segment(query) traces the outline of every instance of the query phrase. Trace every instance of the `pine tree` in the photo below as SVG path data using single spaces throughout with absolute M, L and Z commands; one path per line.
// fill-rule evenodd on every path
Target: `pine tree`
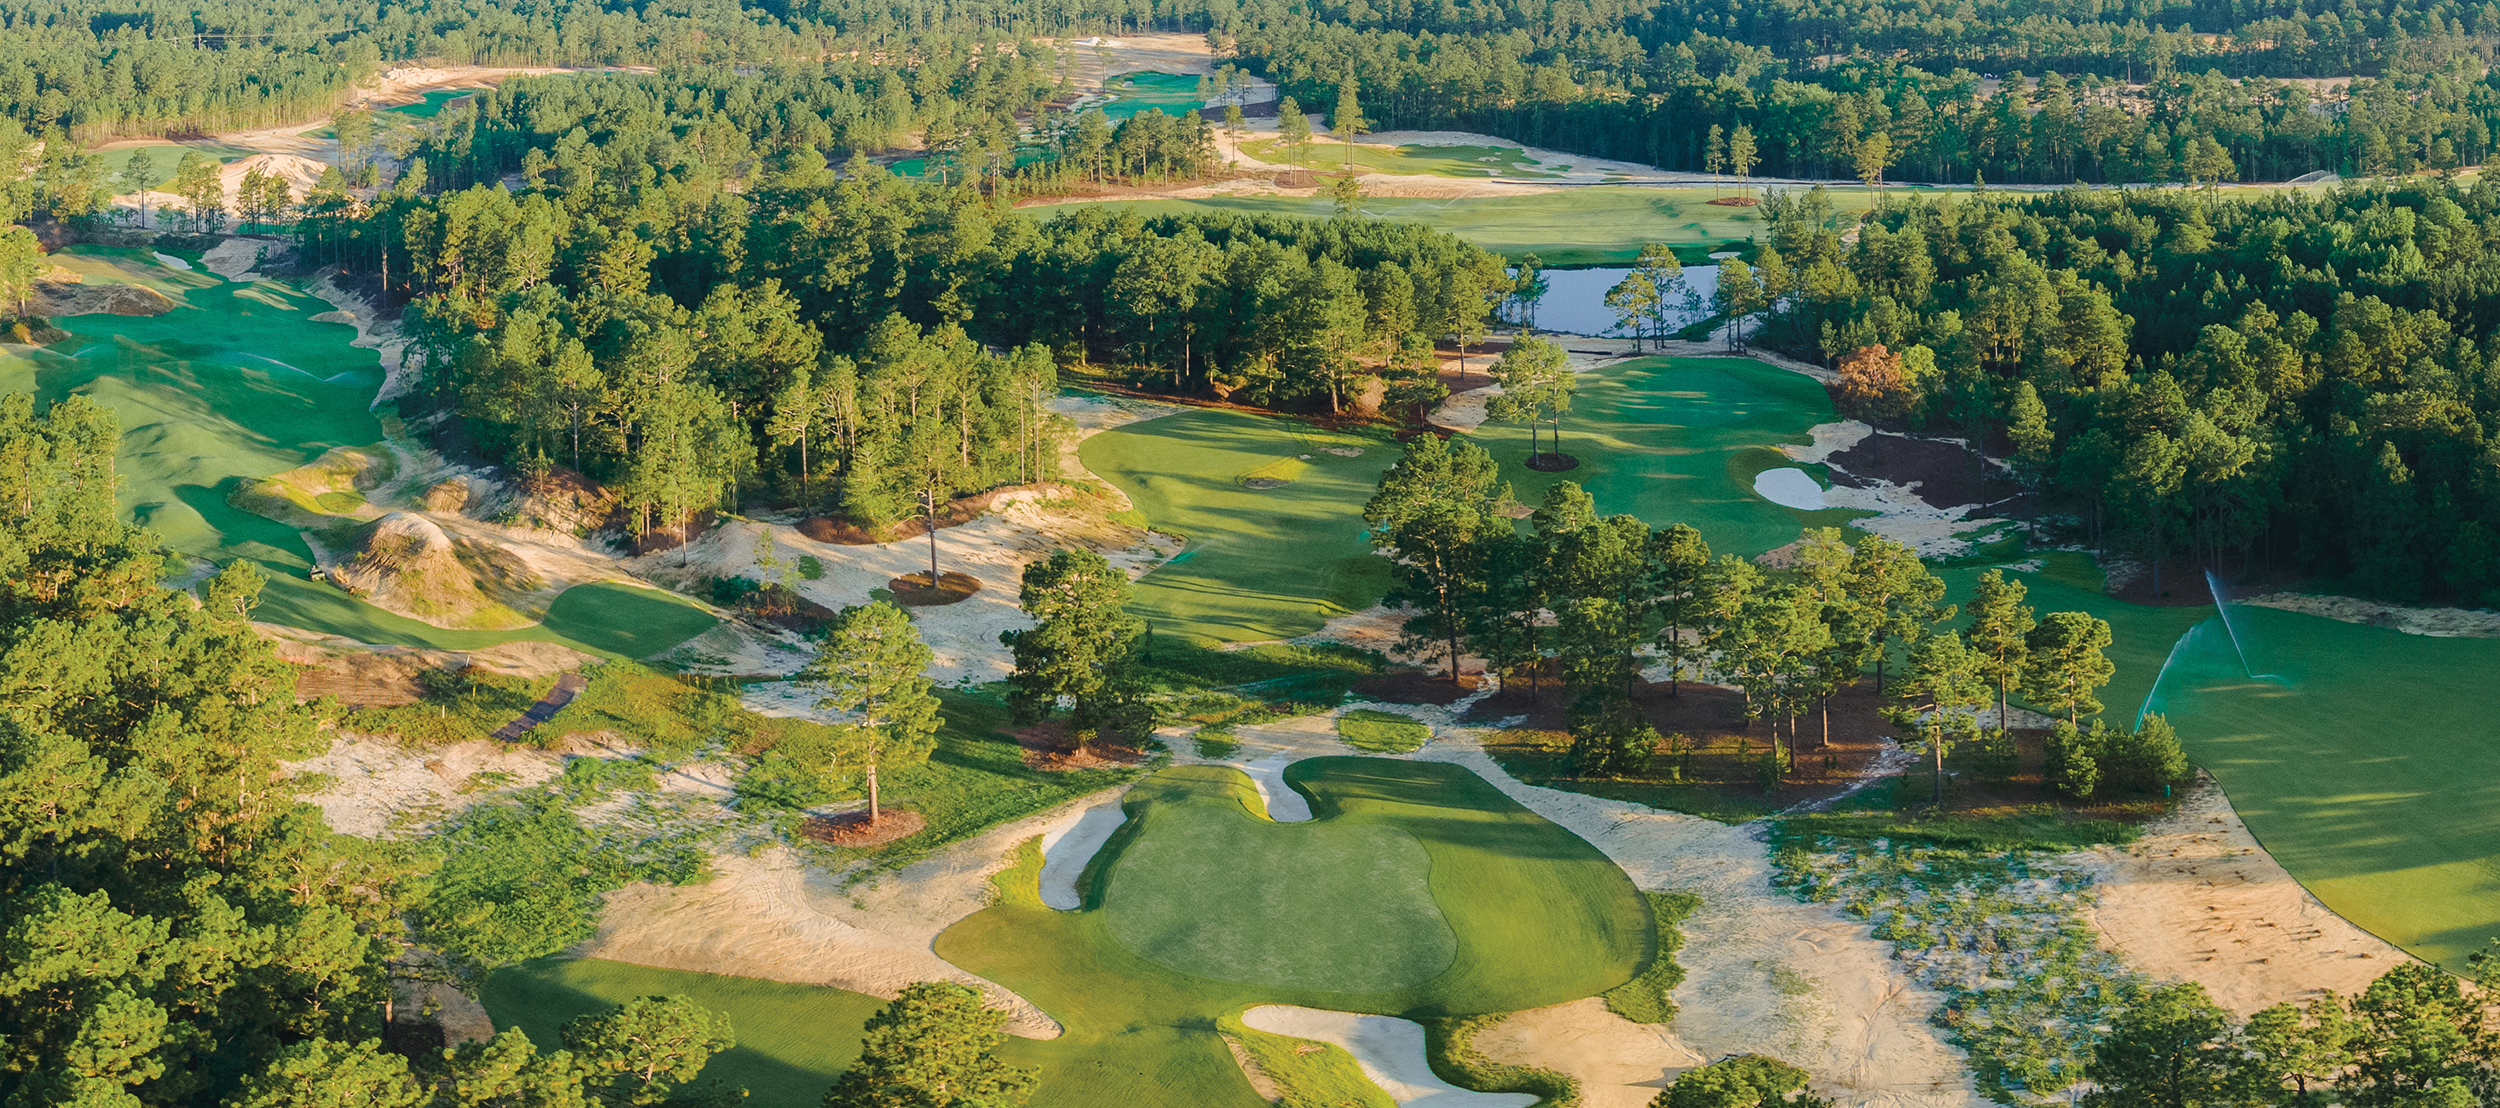
M 1080 747 L 1106 729 L 1133 739 L 1151 727 L 1152 715 L 1137 694 L 1138 650 L 1147 629 L 1145 622 L 1125 612 L 1131 591 L 1127 575 L 1090 550 L 1062 550 L 1023 569 L 1020 604 L 1036 625 L 999 635 L 1016 660 L 1008 701 L 1016 722 L 1030 724 L 1046 718 L 1062 697 L 1073 700 L 1072 729 Z
M 925 671 L 934 657 L 905 613 L 891 603 L 881 601 L 843 609 L 829 624 L 815 657 L 792 678 L 800 686 L 822 693 L 816 708 L 848 717 L 839 725 L 864 762 L 871 825 L 881 818 L 878 767 L 888 763 L 924 761 L 945 721 Z
M 867 1021 L 859 1059 L 838 1079 L 824 1100 L 825 1108 L 1009 1108 L 1026 1103 L 1037 1081 L 1034 1071 L 1007 1066 L 995 1054 L 1006 1041 L 1004 1012 L 986 1006 L 978 989 L 950 982 L 920 982 L 905 987 L 897 998 Z

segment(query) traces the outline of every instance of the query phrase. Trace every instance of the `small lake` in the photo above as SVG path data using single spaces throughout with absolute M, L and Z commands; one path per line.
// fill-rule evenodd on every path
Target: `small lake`
M 1621 334 L 1614 311 L 1605 305 L 1605 294 L 1631 272 L 1630 267 L 1601 267 L 1581 269 L 1548 269 L 1541 271 L 1549 289 L 1536 304 L 1532 318 L 1538 329 L 1591 336 L 1615 336 Z M 1683 280 L 1706 301 L 1716 291 L 1717 266 L 1683 266 Z M 1701 316 L 1690 316 L 1680 311 L 1671 314 L 1671 327 L 1681 327 L 1709 314 L 1706 306 Z

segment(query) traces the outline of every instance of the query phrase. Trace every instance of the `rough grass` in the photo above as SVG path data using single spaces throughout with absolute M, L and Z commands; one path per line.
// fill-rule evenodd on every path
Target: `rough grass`
M 701 1076 L 748 1088 L 752 1108 L 817 1108 L 827 1088 L 858 1056 L 864 1022 L 885 1004 L 879 998 L 837 989 L 640 966 L 603 960 L 552 958 L 515 965 L 488 978 L 479 995 L 498 1028 L 520 1027 L 543 1052 L 559 1048 L 562 1025 L 644 995 L 684 995 L 707 1007 L 729 1014 L 738 1046 L 708 1062 Z
M 1229 983 L 1186 974 L 1133 954 L 1110 935 L 1103 901 L 1152 815 L 1132 820 L 1087 870 L 1085 910 L 1056 913 L 1008 900 L 962 921 L 939 937 L 936 951 L 954 963 L 1015 990 L 1063 1021 L 1068 1033 L 1058 1041 L 1010 1043 L 1011 1060 L 1045 1067 L 1035 1106 L 1186 1104 L 1255 1107 L 1260 1104 L 1215 1032 L 1216 1020 L 1254 1004 L 1281 1003 L 1421 1018 L 1519 1010 L 1597 994 L 1631 979 L 1651 944 L 1649 914 L 1623 873 L 1590 845 L 1514 804 L 1483 780 L 1454 766 L 1362 758 L 1321 758 L 1295 764 L 1287 784 L 1307 792 L 1318 818 L 1394 825 L 1416 838 L 1430 857 L 1429 890 L 1459 943 L 1451 968 L 1420 986 L 1363 994 Z M 1183 801 L 1241 808 L 1242 778 L 1235 785 Z M 1001 880 L 1036 881 L 1038 864 Z
M 592 582 L 565 590 L 552 602 L 543 624 L 548 632 L 586 644 L 599 652 L 640 658 L 662 653 L 710 629 L 717 621 L 709 612 L 675 595 L 656 589 L 609 582 Z
M 1696 894 L 1677 892 L 1645 892 L 1655 922 L 1656 942 L 1653 956 L 1636 978 L 1604 994 L 1607 1009 L 1636 1023 L 1657 1024 L 1669 1023 L 1678 1009 L 1670 993 L 1686 976 L 1675 955 L 1684 943 L 1680 925 L 1700 908 L 1701 900 Z
M 1087 439 L 1080 450 L 1085 465 L 1129 495 L 1150 527 L 1187 538 L 1188 548 L 1138 581 L 1131 610 L 1151 622 L 1157 633 L 1197 644 L 1285 639 L 1318 630 L 1327 619 L 1375 604 L 1388 585 L 1388 566 L 1367 544 L 1359 511 L 1401 449 L 1385 435 L 1325 431 L 1298 421 L 1224 410 L 1193 410 L 1109 431 Z M 1294 477 L 1282 487 L 1254 491 L 1242 480 L 1281 463 L 1293 463 Z M 1326 447 L 1360 448 L 1357 458 L 1326 453 Z
M 1346 744 L 1360 750 L 1382 753 L 1406 753 L 1421 748 L 1430 738 L 1430 727 L 1403 714 L 1370 709 L 1354 709 L 1343 713 L 1337 719 L 1337 733 Z
M 1493 145 L 1446 146 L 1442 145 L 1403 145 L 1391 148 L 1360 144 L 1351 147 L 1322 138 L 1310 143 L 1306 156 L 1298 162 L 1292 159 L 1280 139 L 1243 142 L 1242 152 L 1260 161 L 1278 164 L 1298 164 L 1324 170 L 1351 164 L 1368 172 L 1465 178 L 1513 177 L 1556 178 L 1561 174 L 1544 169 L 1520 147 Z
M 1340 1046 L 1260 1031 L 1247 1026 L 1237 1014 L 1228 1014 L 1217 1022 L 1223 1033 L 1242 1043 L 1258 1068 L 1278 1085 L 1280 1108 L 1396 1108 L 1395 1102 L 1364 1075 L 1357 1060 Z

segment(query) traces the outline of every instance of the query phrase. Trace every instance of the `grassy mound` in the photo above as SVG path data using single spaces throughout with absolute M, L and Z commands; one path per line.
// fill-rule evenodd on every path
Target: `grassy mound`
M 1061 1040 L 1010 1043 L 1011 1060 L 1045 1068 L 1037 1107 L 1182 1103 L 1256 1108 L 1260 1103 L 1216 1032 L 1217 1019 L 1255 1004 L 1280 1003 L 1426 1019 L 1536 1007 L 1603 993 L 1633 978 L 1656 943 L 1648 907 L 1619 868 L 1584 841 L 1519 806 L 1474 774 L 1447 764 L 1327 757 L 1296 763 L 1286 781 L 1312 799 L 1315 822 L 1275 828 L 1277 836 L 1213 841 L 1197 848 L 1223 866 L 1218 880 L 1240 885 L 1245 866 L 1311 887 L 1310 867 L 1262 856 L 1332 823 L 1393 828 L 1415 839 L 1429 860 L 1425 886 L 1456 943 L 1448 968 L 1420 984 L 1368 993 L 1230 982 L 1177 970 L 1132 952 L 1113 932 L 1122 896 L 1152 893 L 1165 882 L 1149 874 L 1141 885 L 1126 871 L 1172 861 L 1153 841 L 1174 833 L 1194 846 L 1201 829 L 1191 818 L 1165 819 L 1176 809 L 1207 807 L 1244 826 L 1260 817 L 1244 805 L 1242 778 L 1228 770 L 1166 770 L 1130 795 L 1130 821 L 1087 871 L 1085 910 L 1054 912 L 1013 894 L 940 935 L 939 954 L 1034 1001 L 1068 1028 Z M 1347 973 L 1361 970 L 1343 960 L 1375 956 L 1350 944 L 1315 953 Z M 1038 860 L 1030 860 L 1000 877 L 1002 888 L 1021 888 L 1038 879 Z M 1369 858 L 1338 861 L 1369 870 Z M 1332 878 L 1332 889 L 1360 888 Z
M 1359 511 L 1375 490 L 1379 475 L 1401 452 L 1386 437 L 1319 430 L 1302 422 L 1231 411 L 1197 409 L 1094 435 L 1080 448 L 1084 464 L 1129 495 L 1147 526 L 1188 539 L 1188 549 L 1138 582 L 1132 611 L 1152 622 L 1157 632 L 1198 644 L 1290 638 L 1317 630 L 1327 619 L 1373 605 L 1386 588 L 1389 564 L 1370 552 Z M 1362 451 L 1354 457 L 1329 452 L 1330 447 Z
M 542 624 L 548 631 L 607 653 L 635 657 L 648 657 L 669 649 L 710 629 L 718 622 L 710 613 L 683 599 L 661 590 L 610 582 L 593 582 L 568 589 L 554 599 Z
M 394 512 L 354 532 L 353 556 L 330 571 L 330 580 L 379 607 L 434 625 L 450 628 L 502 629 L 524 626 L 531 621 L 489 593 L 527 589 L 538 582 L 518 560 L 501 551 L 475 543 L 457 542 L 424 516 Z
M 1354 709 L 1340 715 L 1336 723 L 1339 736 L 1347 745 L 1363 750 L 1386 753 L 1405 753 L 1421 748 L 1430 738 L 1430 728 L 1417 720 L 1397 713 L 1368 709 Z
M 1274 823 L 1235 770 L 1189 766 L 1157 775 L 1132 792 L 1129 803 L 1143 822 L 1105 892 L 1106 917 L 1111 935 L 1131 951 L 1173 969 L 1225 981 L 1293 988 L 1380 992 L 1417 985 L 1448 969 L 1456 953 L 1455 938 L 1426 885 L 1430 859 L 1413 834 L 1393 825 L 1334 820 L 1295 825 Z

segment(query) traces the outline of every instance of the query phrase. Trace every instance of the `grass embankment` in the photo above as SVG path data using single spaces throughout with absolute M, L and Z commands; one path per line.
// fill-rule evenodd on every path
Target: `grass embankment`
M 550 958 L 516 965 L 487 979 L 479 996 L 498 1028 L 520 1027 L 543 1052 L 560 1047 L 563 1024 L 645 995 L 684 995 L 709 1008 L 730 1014 L 737 1047 L 710 1060 L 701 1077 L 747 1087 L 753 1108 L 817 1108 L 830 1084 L 858 1057 L 863 1023 L 885 1003 L 880 998 L 838 989 L 641 966 L 603 960 Z
M 1188 539 L 1188 548 L 1138 581 L 1131 610 L 1152 623 L 1156 633 L 1198 645 L 1291 638 L 1318 630 L 1327 619 L 1375 604 L 1388 583 L 1389 565 L 1370 551 L 1360 514 L 1382 471 L 1395 462 L 1401 448 L 1384 433 L 1327 431 L 1299 420 L 1200 408 L 1093 435 L 1080 448 L 1084 464 L 1132 498 L 1140 524 Z
M 1430 1019 L 1524 1009 L 1601 993 L 1633 978 L 1654 946 L 1649 909 L 1620 871 L 1593 847 L 1510 801 L 1481 778 L 1446 764 L 1325 757 L 1295 764 L 1286 781 L 1312 798 L 1313 823 L 1273 826 L 1235 771 L 1203 767 L 1164 771 L 1130 794 L 1130 821 L 1086 871 L 1084 910 L 1057 913 L 1012 896 L 941 934 L 938 953 L 1035 1001 L 1067 1025 L 1068 1034 L 1055 1042 L 1010 1044 L 1017 1060 L 1047 1067 L 1036 1105 L 1179 1103 L 1253 1106 L 1259 1103 L 1215 1032 L 1216 1020 L 1254 1004 L 1279 1003 Z M 1408 984 L 1424 967 L 1406 954 L 1386 949 L 1431 932 L 1422 902 L 1401 892 L 1393 928 L 1367 937 L 1340 932 L 1316 945 L 1299 933 L 1221 934 L 1225 917 L 1320 920 L 1329 914 L 1379 914 L 1375 855 L 1304 850 L 1312 839 L 1340 836 L 1356 826 L 1370 837 L 1410 836 L 1423 858 L 1401 849 L 1395 882 L 1421 878 L 1450 945 L 1448 968 Z M 1300 982 L 1362 980 L 1376 991 L 1347 993 Z M 1363 871 L 1365 881 L 1316 871 L 1314 859 Z M 1225 981 L 1206 973 L 1269 977 L 1270 982 Z M 1234 940 L 1250 944 L 1249 957 L 1221 948 Z M 1035 881 L 1038 866 L 1002 880 Z M 1371 966 L 1384 961 L 1399 968 L 1394 976 Z
M 1407 753 L 1421 748 L 1430 739 L 1430 728 L 1418 720 L 1396 713 L 1369 709 L 1354 709 L 1341 714 L 1337 720 L 1337 729 L 1341 739 L 1349 746 L 1362 750 L 1379 753 Z
M 610 656 L 647 656 L 711 627 L 711 616 L 662 592 L 601 584 L 567 591 L 543 626 L 505 631 L 449 631 L 379 609 L 309 577 L 314 558 L 300 531 L 287 523 L 235 506 L 235 495 L 246 483 L 298 470 L 335 449 L 370 447 L 384 439 L 383 423 L 369 408 L 383 377 L 375 352 L 350 345 L 356 334 L 348 324 L 312 321 L 331 306 L 279 281 L 229 282 L 203 270 L 163 266 L 148 250 L 79 245 L 49 256 L 93 284 L 126 283 L 151 288 L 176 304 L 163 316 L 77 315 L 56 320 L 71 338 L 25 354 L 0 354 L 0 391 L 30 392 L 45 406 L 76 392 L 115 410 L 125 432 L 117 461 L 121 507 L 183 554 L 219 562 L 248 557 L 272 573 L 256 619 L 379 643 L 468 650 L 515 640 L 551 641 Z M 321 506 L 316 492 L 306 511 L 347 508 L 343 498 Z

